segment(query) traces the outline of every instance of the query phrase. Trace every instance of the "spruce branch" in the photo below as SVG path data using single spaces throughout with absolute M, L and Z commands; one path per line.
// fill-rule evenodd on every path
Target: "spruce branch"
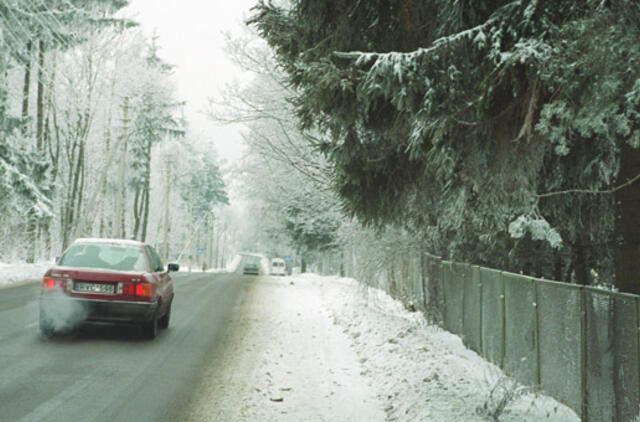
M 539 199 L 568 194 L 612 194 L 622 189 L 627 187 L 640 180 L 640 173 L 634 177 L 623 183 L 613 188 L 604 190 L 575 189 L 570 189 L 562 191 L 558 191 L 541 194 L 537 194 L 536 197 Z

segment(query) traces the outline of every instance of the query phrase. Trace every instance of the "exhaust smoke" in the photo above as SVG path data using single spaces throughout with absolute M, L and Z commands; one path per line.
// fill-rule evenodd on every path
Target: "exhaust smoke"
M 40 317 L 41 323 L 55 332 L 69 332 L 82 323 L 88 316 L 88 310 L 84 304 L 71 300 L 60 291 L 47 292 L 46 298 L 41 298 L 40 309 Z

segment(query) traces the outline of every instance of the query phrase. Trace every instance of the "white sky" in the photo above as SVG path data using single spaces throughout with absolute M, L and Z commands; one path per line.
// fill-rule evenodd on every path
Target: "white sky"
M 239 71 L 228 59 L 224 51 L 225 43 L 223 32 L 239 33 L 242 29 L 243 22 L 249 15 L 249 9 L 258 1 L 254 0 L 133 0 L 131 5 L 123 11 L 123 15 L 132 18 L 141 24 L 144 32 L 150 36 L 155 32 L 158 37 L 159 54 L 165 61 L 176 66 L 174 73 L 174 79 L 177 85 L 179 99 L 187 102 L 185 114 L 193 133 L 197 138 L 213 142 L 220 157 L 229 162 L 234 162 L 241 156 L 243 147 L 239 127 L 218 125 L 202 114 L 208 103 L 208 98 L 216 96 L 223 87 L 237 78 Z

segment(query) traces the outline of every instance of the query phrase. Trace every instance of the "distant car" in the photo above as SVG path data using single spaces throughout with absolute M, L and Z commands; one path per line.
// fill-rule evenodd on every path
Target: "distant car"
M 62 255 L 51 268 L 47 270 L 42 280 L 39 302 L 39 323 L 41 332 L 48 337 L 58 332 L 71 330 L 79 325 L 90 322 L 134 324 L 141 325 L 144 337 L 151 339 L 155 338 L 158 328 L 168 328 L 174 294 L 173 284 L 169 272 L 179 270 L 178 264 L 169 264 L 166 271 L 159 255 L 152 246 L 138 241 L 115 239 L 77 239 Z
M 253 263 L 249 263 L 244 265 L 243 270 L 243 274 L 250 274 L 259 275 L 260 271 L 258 264 Z
M 286 275 L 286 266 L 285 261 L 281 258 L 273 258 L 271 262 L 271 272 L 270 270 L 271 275 L 275 275 L 284 276 Z

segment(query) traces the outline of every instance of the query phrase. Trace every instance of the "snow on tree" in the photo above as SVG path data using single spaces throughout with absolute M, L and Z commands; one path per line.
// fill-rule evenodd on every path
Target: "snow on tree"
M 153 166 L 151 162 L 164 142 L 185 132 L 186 123 L 177 117 L 181 106 L 171 79 L 169 66 L 159 60 L 153 41 L 148 41 L 130 20 L 116 17 L 115 13 L 128 4 L 128 0 L 64 1 L 39 1 L 12 0 L 0 4 L 0 111 L 0 202 L 3 241 L 0 245 L 0 260 L 48 258 L 60 253 L 75 236 L 113 236 L 147 238 L 167 242 L 160 230 L 169 233 L 170 224 L 178 235 L 183 229 L 180 220 L 156 223 L 161 217 L 155 209 L 163 195 L 149 195 L 160 179 L 165 187 L 172 180 L 170 168 L 178 167 L 174 155 L 164 157 L 175 161 Z M 177 215 L 183 204 L 179 195 L 174 194 L 165 200 L 163 210 L 174 209 L 162 215 Z

